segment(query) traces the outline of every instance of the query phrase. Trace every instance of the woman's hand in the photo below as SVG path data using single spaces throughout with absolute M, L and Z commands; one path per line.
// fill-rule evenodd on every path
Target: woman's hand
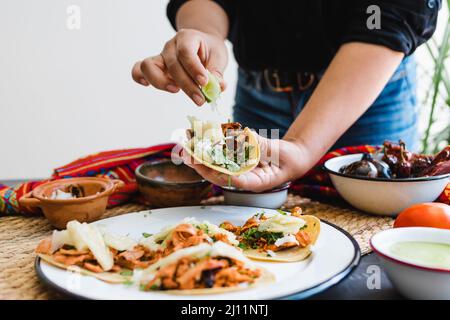
M 191 29 L 180 29 L 173 38 L 166 43 L 161 54 L 136 62 L 132 70 L 132 77 L 138 83 L 145 86 L 152 85 L 158 89 L 167 91 L 172 93 L 176 93 L 181 89 L 200 107 L 205 101 L 199 87 L 207 84 L 208 80 L 208 75 L 207 70 L 216 75 L 221 81 L 222 92 L 225 88 L 225 83 L 223 80 L 223 73 L 228 61 L 228 55 L 224 40 L 219 34 L 207 33 Z
M 284 183 L 298 178 L 304 175 L 314 164 L 310 160 L 306 151 L 300 143 L 286 140 L 264 138 L 258 135 L 258 140 L 261 151 L 261 160 L 258 167 L 247 173 L 237 176 L 231 176 L 231 185 L 236 188 L 258 192 L 264 191 L 278 186 Z M 203 165 L 194 162 L 193 158 L 184 151 L 183 156 L 184 163 L 193 168 L 203 177 L 214 184 L 221 186 L 228 186 L 230 176 L 211 169 Z

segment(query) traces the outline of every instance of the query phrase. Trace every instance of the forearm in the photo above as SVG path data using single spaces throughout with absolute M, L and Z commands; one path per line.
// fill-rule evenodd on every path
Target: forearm
M 381 46 L 359 43 L 350 43 L 342 46 L 334 58 L 307 104 L 288 131 L 284 139 L 294 141 L 308 152 L 309 164 L 311 166 L 320 159 L 348 128 L 366 111 L 379 95 L 403 58 L 403 53 L 393 51 Z
M 193 29 L 218 36 L 224 39 L 227 37 L 229 26 L 229 21 L 226 13 L 219 5 L 212 1 L 208 0 L 190 0 L 181 6 L 176 16 L 176 21 L 177 29 Z

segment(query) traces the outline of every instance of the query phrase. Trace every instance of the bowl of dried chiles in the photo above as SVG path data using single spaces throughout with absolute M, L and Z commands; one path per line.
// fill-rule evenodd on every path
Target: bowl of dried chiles
M 341 196 L 354 207 L 370 213 L 382 215 L 396 215 L 405 208 L 418 203 L 429 202 L 436 200 L 450 182 L 450 145 L 435 155 L 418 154 L 408 151 L 403 142 L 395 143 L 386 141 L 378 151 L 372 154 L 353 154 L 336 157 L 325 162 L 324 167 L 329 174 L 333 184 Z

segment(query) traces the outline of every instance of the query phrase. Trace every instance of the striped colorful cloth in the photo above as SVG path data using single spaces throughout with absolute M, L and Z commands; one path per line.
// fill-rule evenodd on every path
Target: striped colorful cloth
M 163 158 L 170 158 L 172 148 L 176 145 L 172 143 L 153 146 L 148 148 L 141 148 L 107 151 L 94 154 L 79 159 L 64 166 L 55 169 L 51 178 L 43 181 L 32 181 L 20 184 L 12 188 L 0 184 L 0 214 L 33 213 L 30 209 L 21 207 L 18 202 L 21 196 L 31 191 L 38 186 L 51 180 L 88 176 L 104 177 L 122 180 L 125 184 L 124 188 L 110 196 L 108 205 L 111 207 L 133 201 L 137 193 L 137 186 L 134 173 L 136 168 L 143 162 Z
M 134 172 L 139 165 L 146 161 L 158 159 L 170 158 L 172 149 L 176 144 L 169 143 L 145 148 L 140 148 L 108 151 L 90 155 L 70 163 L 54 170 L 52 177 L 46 180 L 26 182 L 11 188 L 0 184 L 0 214 L 35 213 L 19 206 L 18 199 L 38 186 L 50 180 L 88 176 L 104 177 L 123 180 L 125 187 L 111 196 L 108 201 L 110 207 L 133 201 L 140 201 L 137 190 Z M 369 152 L 374 152 L 377 147 L 369 146 L 356 146 L 338 149 L 327 154 L 302 178 L 294 182 L 291 186 L 291 192 L 308 197 L 320 196 L 329 197 L 339 197 L 338 193 L 333 187 L 327 173 L 322 170 L 323 163 L 329 159 L 342 155 Z M 439 201 L 450 204 L 450 184 L 440 197 Z

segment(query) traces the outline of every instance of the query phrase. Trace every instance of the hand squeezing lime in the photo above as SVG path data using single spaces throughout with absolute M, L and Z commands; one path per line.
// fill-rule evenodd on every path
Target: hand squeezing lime
M 206 101 L 209 103 L 215 104 L 221 93 L 221 88 L 219 80 L 217 76 L 208 71 L 208 83 L 204 86 L 200 87 L 201 91 L 204 96 Z

